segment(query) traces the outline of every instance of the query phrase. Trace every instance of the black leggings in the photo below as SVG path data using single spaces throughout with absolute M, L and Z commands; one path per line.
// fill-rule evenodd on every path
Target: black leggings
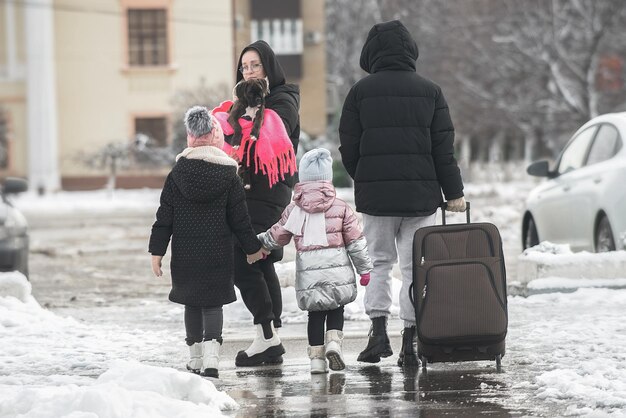
M 273 320 L 275 328 L 281 327 L 282 299 L 282 294 L 279 280 L 275 270 L 273 262 L 266 258 L 258 261 L 252 264 L 248 264 L 246 255 L 239 246 L 235 246 L 234 251 L 234 283 L 239 289 L 243 300 L 246 306 L 254 318 L 254 324 L 266 324 Z
M 342 306 L 336 309 L 328 311 L 310 311 L 308 314 L 308 322 L 307 329 L 309 345 L 314 346 L 324 345 L 324 338 L 325 330 L 324 325 L 326 321 L 326 330 L 343 330 L 344 320 L 344 307 Z
M 223 315 L 222 306 L 210 307 L 197 307 L 185 305 L 184 320 L 186 331 L 186 342 L 188 346 L 204 341 L 213 340 L 217 340 L 222 343 Z

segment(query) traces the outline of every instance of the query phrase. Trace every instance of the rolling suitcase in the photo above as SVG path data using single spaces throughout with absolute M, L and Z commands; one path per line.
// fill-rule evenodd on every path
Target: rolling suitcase
M 446 224 L 445 217 L 446 202 L 442 204 L 442 225 L 421 228 L 414 234 L 413 249 L 413 282 L 409 291 L 416 314 L 417 338 L 417 352 L 424 368 L 431 362 L 453 362 L 483 360 L 495 360 L 499 371 L 504 353 L 508 322 L 506 284 L 506 275 L 501 238 L 497 227 L 490 223 L 470 223 L 470 205 L 468 201 L 466 211 L 467 224 Z

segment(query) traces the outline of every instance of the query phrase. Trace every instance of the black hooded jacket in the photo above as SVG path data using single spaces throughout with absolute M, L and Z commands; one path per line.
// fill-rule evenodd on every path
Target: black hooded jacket
M 243 49 L 237 64 L 237 68 L 241 67 L 242 54 L 250 50 L 255 50 L 259 54 L 263 68 L 269 80 L 270 93 L 266 99 L 266 107 L 275 111 L 283 121 L 296 153 L 299 141 L 300 130 L 299 107 L 300 103 L 299 86 L 292 84 L 286 84 L 284 72 L 270 46 L 264 41 L 260 40 L 253 43 Z M 250 181 L 250 189 L 246 191 L 246 199 L 253 226 L 256 232 L 264 232 L 278 221 L 285 207 L 290 203 L 292 189 L 297 180 L 296 176 L 286 175 L 285 180 L 280 181 L 270 188 L 266 177 L 260 171 L 255 174 L 254 167 L 248 169 L 245 178 Z M 271 260 L 276 261 L 282 258 L 282 250 L 272 251 Z M 243 76 L 238 70 L 237 75 L 237 82 L 243 80 Z M 251 152 L 255 153 L 254 145 Z M 226 137 L 227 143 L 230 138 Z
M 463 197 L 463 185 L 458 166 L 453 154 L 454 130 L 446 101 L 439 86 L 417 74 L 415 63 L 418 56 L 417 44 L 408 31 L 398 20 L 375 25 L 370 31 L 361 53 L 360 67 L 370 74 L 353 85 L 345 100 L 339 127 L 341 156 L 343 164 L 355 183 L 355 202 L 357 211 L 375 216 L 398 216 L 403 217 L 426 216 L 434 213 L 442 201 L 442 190 L 447 200 Z
M 225 305 L 236 300 L 234 289 L 233 234 L 247 254 L 252 254 L 262 247 L 251 226 L 246 206 L 243 185 L 236 172 L 236 166 L 219 164 L 197 159 L 179 159 L 166 179 L 149 242 L 149 252 L 153 255 L 165 255 L 171 236 L 171 265 L 172 287 L 169 297 L 171 301 L 192 306 L 205 307 Z

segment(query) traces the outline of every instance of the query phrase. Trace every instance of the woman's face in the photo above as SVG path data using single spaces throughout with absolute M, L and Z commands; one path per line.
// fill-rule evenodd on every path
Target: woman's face
M 242 73 L 244 80 L 255 79 L 261 79 L 266 77 L 266 74 L 262 65 L 260 56 L 257 51 L 253 50 L 249 50 L 244 53 L 242 57 L 240 70 Z

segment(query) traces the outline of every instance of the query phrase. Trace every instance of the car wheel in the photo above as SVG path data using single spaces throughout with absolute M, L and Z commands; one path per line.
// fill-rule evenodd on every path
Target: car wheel
M 525 226 L 524 234 L 523 249 L 529 248 L 539 244 L 539 239 L 537 231 L 534 220 L 531 215 L 526 223 L 526 228 Z
M 616 248 L 610 224 L 607 217 L 603 216 L 600 220 L 597 227 L 596 231 L 595 240 L 595 248 L 598 253 L 602 252 L 615 251 Z

